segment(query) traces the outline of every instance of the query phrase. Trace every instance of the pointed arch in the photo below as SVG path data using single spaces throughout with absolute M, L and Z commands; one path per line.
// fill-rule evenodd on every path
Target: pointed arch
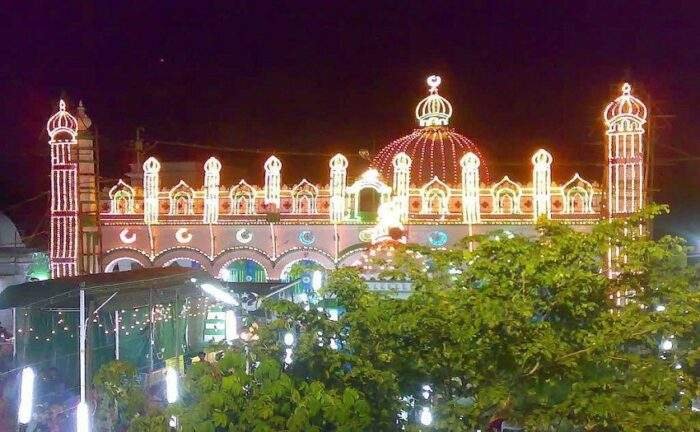
M 190 215 L 194 214 L 194 190 L 182 179 L 176 186 L 171 189 L 169 193 L 170 209 L 170 215 Z
M 576 172 L 573 177 L 561 187 L 564 203 L 564 213 L 568 214 L 585 213 L 593 213 L 593 199 L 594 189 L 590 182 L 586 181 Z
M 313 214 L 317 213 L 317 206 L 318 188 L 305 179 L 301 179 L 303 180 L 292 189 L 292 213 L 299 214 Z
M 110 189 L 109 194 L 111 205 L 110 213 L 115 214 L 134 214 L 134 202 L 135 192 L 133 188 L 120 179 L 117 184 Z
M 240 182 L 230 190 L 229 197 L 231 205 L 230 212 L 232 214 L 255 214 L 255 189 L 244 180 L 240 180 Z
M 435 214 L 444 215 L 448 213 L 448 204 L 451 193 L 451 191 L 448 185 L 435 176 L 432 180 L 425 184 L 421 189 L 421 196 L 422 208 L 421 213 L 426 214 Z
M 520 205 L 520 201 L 522 194 L 522 188 L 516 183 L 511 180 L 507 175 L 503 179 L 492 186 L 493 212 L 497 214 L 517 214 L 521 213 Z

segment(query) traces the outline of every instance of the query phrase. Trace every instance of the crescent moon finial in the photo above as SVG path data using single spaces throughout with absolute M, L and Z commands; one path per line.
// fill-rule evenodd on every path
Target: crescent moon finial
M 430 88 L 430 92 L 433 93 L 437 92 L 437 89 L 441 83 L 441 77 L 437 75 L 432 75 L 428 77 L 426 81 L 428 85 Z

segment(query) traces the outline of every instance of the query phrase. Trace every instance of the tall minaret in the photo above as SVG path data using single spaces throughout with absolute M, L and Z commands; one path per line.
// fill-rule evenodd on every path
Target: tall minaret
M 607 144 L 606 148 L 608 161 L 607 166 L 607 212 L 609 217 L 624 216 L 639 210 L 644 204 L 644 148 L 643 137 L 647 114 L 647 109 L 643 102 L 631 94 L 631 84 L 625 83 L 622 87 L 622 94 L 607 106 L 604 111 L 604 119 L 607 130 Z
M 78 275 L 79 271 L 79 257 L 80 237 L 78 183 L 78 167 L 76 150 L 78 142 L 78 120 L 67 111 L 65 102 L 61 100 L 59 104 L 59 111 L 50 118 L 47 123 L 47 131 L 50 137 L 51 159 L 50 252 L 50 260 L 52 278 Z
M 101 272 L 100 262 L 101 252 L 101 240 L 99 230 L 99 215 L 97 158 L 92 122 L 88 116 L 82 101 L 80 101 L 77 110 L 77 122 L 78 130 L 77 141 L 78 185 L 80 237 L 80 246 L 78 252 L 80 257 L 78 270 L 80 274 Z

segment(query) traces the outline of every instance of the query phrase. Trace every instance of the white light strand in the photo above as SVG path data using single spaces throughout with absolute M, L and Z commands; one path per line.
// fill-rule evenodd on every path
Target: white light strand
M 553 158 L 546 150 L 540 149 L 533 155 L 531 159 L 533 166 L 533 218 L 536 222 L 540 216 L 551 217 L 551 165 Z
M 212 157 L 207 160 L 204 166 L 205 173 L 204 184 L 204 209 L 203 222 L 206 223 L 213 224 L 218 222 L 219 214 L 219 193 L 221 164 L 216 158 Z
M 341 222 L 345 217 L 345 208 L 348 159 L 341 154 L 337 154 L 330 160 L 330 220 L 333 222 Z
M 402 223 L 408 221 L 409 211 L 410 170 L 413 160 L 404 152 L 399 152 L 393 159 L 392 163 L 394 167 L 393 188 L 394 197 L 398 205 L 399 218 Z
M 265 196 L 264 200 L 265 204 L 272 204 L 279 210 L 281 198 L 280 194 L 281 188 L 281 162 L 276 156 L 272 156 L 264 163 L 265 175 Z
M 159 212 L 159 173 L 161 165 L 154 157 L 150 157 L 143 163 L 144 176 L 143 180 L 144 200 L 144 222 L 147 224 L 153 224 L 158 222 Z
M 463 221 L 466 223 L 480 223 L 480 201 L 479 171 L 480 161 L 477 155 L 471 152 L 464 155 L 460 161 L 462 169 L 462 201 Z

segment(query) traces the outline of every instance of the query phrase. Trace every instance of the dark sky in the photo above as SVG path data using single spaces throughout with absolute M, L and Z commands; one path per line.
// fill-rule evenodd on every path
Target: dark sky
M 653 119 L 659 165 L 655 167 L 656 200 L 672 204 L 672 216 L 664 219 L 660 229 L 700 235 L 698 161 L 668 161 L 700 155 L 700 123 L 696 115 L 700 102 L 700 12 L 697 2 L 589 2 L 418 2 L 303 1 L 295 2 L 116 2 L 102 1 L 93 3 L 26 2 L 5 7 L 0 76 L 3 139 L 0 163 L 0 209 L 5 209 L 29 235 L 45 211 L 45 200 L 15 205 L 48 189 L 48 149 L 45 122 L 62 94 L 72 107 L 81 98 L 99 129 L 103 175 L 118 178 L 133 158 L 129 143 L 137 126 L 144 126 L 146 140 L 175 140 L 228 148 L 255 148 L 283 151 L 356 154 L 359 149 L 377 149 L 415 128 L 414 105 L 426 95 L 425 76 L 436 73 L 443 77 L 441 92 L 455 106 L 451 126 L 478 143 L 496 177 L 506 174 L 526 183 L 529 177 L 529 156 L 540 146 L 554 154 L 554 180 L 565 180 L 576 171 L 596 181 L 602 177 L 603 131 L 600 112 L 625 79 L 659 117 Z M 158 145 L 152 152 L 164 160 L 204 160 L 212 154 L 222 158 L 227 178 L 244 177 L 262 184 L 262 158 L 235 153 Z M 283 180 L 290 184 L 305 176 L 314 181 L 328 181 L 326 156 L 283 157 Z M 363 166 L 360 159 L 352 158 L 351 166 Z

